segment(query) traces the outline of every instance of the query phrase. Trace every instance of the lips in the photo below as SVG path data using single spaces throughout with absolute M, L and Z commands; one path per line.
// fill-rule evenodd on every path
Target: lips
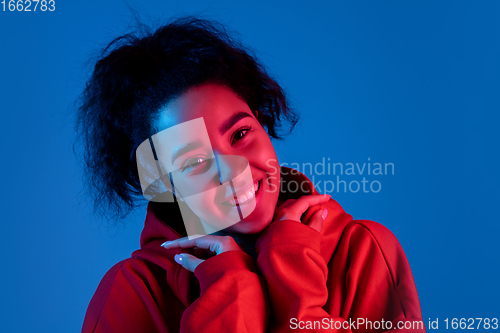
M 237 204 L 241 205 L 245 204 L 249 202 L 253 199 L 260 189 L 261 184 L 261 180 L 259 180 L 251 186 L 245 191 L 244 192 L 240 191 L 236 191 L 243 194 L 238 195 L 236 199 L 232 197 L 226 200 L 221 203 L 222 205 L 235 206 Z

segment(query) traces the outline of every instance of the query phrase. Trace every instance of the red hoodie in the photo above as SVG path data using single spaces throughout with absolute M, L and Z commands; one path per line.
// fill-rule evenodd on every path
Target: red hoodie
M 144 228 L 140 240 L 141 249 L 133 252 L 131 257 L 118 263 L 107 272 L 98 287 L 90 303 L 84 320 L 82 332 L 280 332 L 290 331 L 325 332 L 349 332 L 358 330 L 365 332 L 425 332 L 418 296 L 407 259 L 397 239 L 387 228 L 375 222 L 364 220 L 354 220 L 332 199 L 327 203 L 309 208 L 302 218 L 304 224 L 286 220 L 272 223 L 259 235 L 255 246 L 257 257 L 255 262 L 249 254 L 242 251 L 231 251 L 210 257 L 198 266 L 193 274 L 176 263 L 173 258 L 181 249 L 166 250 L 160 246 L 163 242 L 181 237 L 182 231 L 177 232 L 161 220 L 153 211 L 153 203 L 149 204 Z M 309 179 L 297 172 L 292 176 L 289 168 L 281 168 L 289 173 L 282 176 L 284 181 L 296 180 L 307 192 L 293 194 L 281 192 L 279 204 L 288 198 L 298 197 L 305 194 L 318 194 Z M 316 210 L 327 208 L 329 212 L 320 233 L 306 225 Z M 182 225 L 176 204 L 163 204 L 162 209 L 171 227 Z

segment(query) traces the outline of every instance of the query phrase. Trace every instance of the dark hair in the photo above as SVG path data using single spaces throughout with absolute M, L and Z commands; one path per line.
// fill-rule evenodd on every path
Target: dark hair
M 78 101 L 76 127 L 78 139 L 84 150 L 83 161 L 87 187 L 94 201 L 94 211 L 103 214 L 112 213 L 114 218 L 124 217 L 136 207 L 142 194 L 136 163 L 135 151 L 139 144 L 155 133 L 153 125 L 161 107 L 191 87 L 210 82 L 225 85 L 246 101 L 252 111 L 258 111 L 257 118 L 272 138 L 280 139 L 278 132 L 282 119 L 287 120 L 293 129 L 298 117 L 290 108 L 283 90 L 277 82 L 268 75 L 263 67 L 250 52 L 238 42 L 230 38 L 223 27 L 216 22 L 190 17 L 183 17 L 154 31 L 130 33 L 115 39 L 100 53 L 83 92 Z

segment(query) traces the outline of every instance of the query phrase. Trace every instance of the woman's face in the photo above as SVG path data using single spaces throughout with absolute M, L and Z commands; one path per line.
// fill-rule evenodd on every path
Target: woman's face
M 227 231 L 247 234 L 260 232 L 272 221 L 279 194 L 280 175 L 277 157 L 269 137 L 250 109 L 246 102 L 225 86 L 213 84 L 205 84 L 201 86 L 191 88 L 179 97 L 173 100 L 160 110 L 160 115 L 155 125 L 158 132 L 171 128 L 183 130 L 162 143 L 168 154 L 165 155 L 166 170 L 175 170 L 175 188 L 181 198 L 184 194 L 185 201 L 201 220 L 217 219 L 221 221 L 229 215 L 239 217 L 236 221 L 242 220 L 225 229 Z M 232 193 L 237 193 L 238 200 L 234 201 Z M 228 191 L 231 187 L 226 184 L 231 184 L 234 192 Z M 205 193 L 197 196 L 191 192 Z M 227 186 L 219 186 L 224 182 Z

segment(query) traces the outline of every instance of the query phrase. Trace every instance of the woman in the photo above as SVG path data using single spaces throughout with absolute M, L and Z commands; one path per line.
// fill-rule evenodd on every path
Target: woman
M 129 35 L 114 40 L 101 55 L 83 93 L 78 113 L 78 131 L 84 143 L 86 166 L 97 209 L 122 215 L 137 206 L 140 195 L 149 200 L 140 249 L 107 271 L 91 301 L 83 325 L 83 332 L 278 332 L 300 329 L 311 331 L 423 331 L 420 306 L 411 271 L 401 246 L 389 230 L 374 222 L 354 219 L 328 196 L 319 194 L 305 176 L 289 168 L 280 168 L 270 138 L 280 138 L 278 131 L 282 120 L 294 125 L 296 120 L 278 83 L 267 75 L 263 67 L 240 45 L 229 38 L 222 28 L 211 22 L 184 17 L 140 38 Z

